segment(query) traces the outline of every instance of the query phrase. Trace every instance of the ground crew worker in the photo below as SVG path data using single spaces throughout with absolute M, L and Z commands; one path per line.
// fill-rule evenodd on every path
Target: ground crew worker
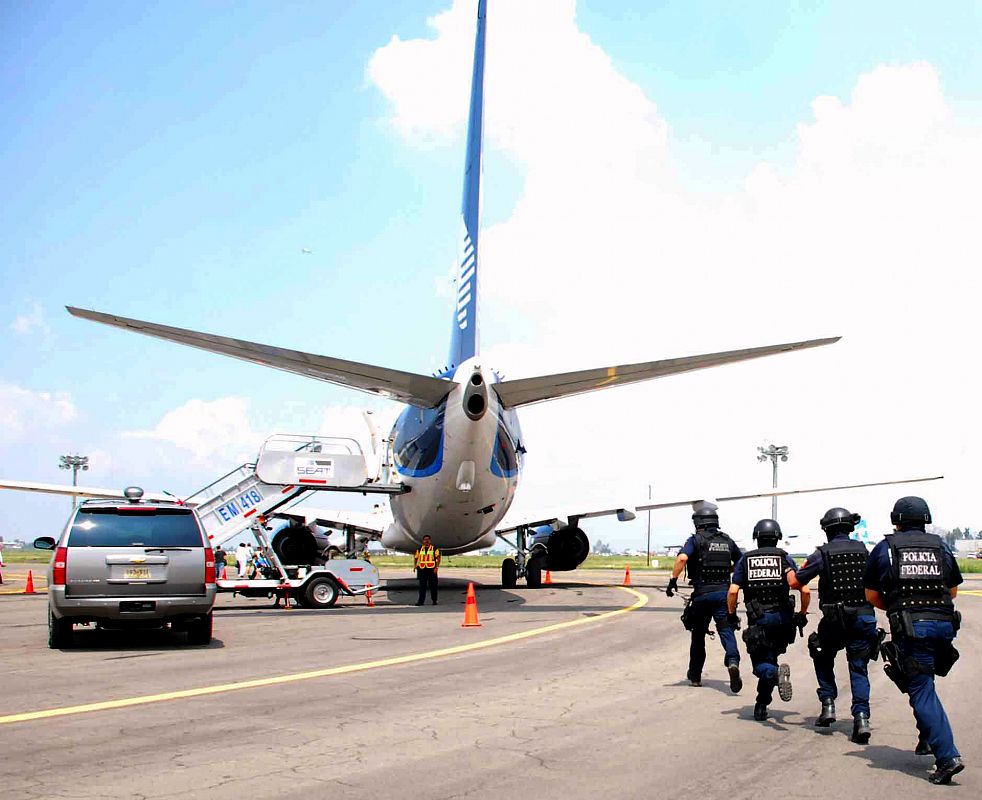
M 724 652 L 724 664 L 729 674 L 731 691 L 737 694 L 743 686 L 739 670 L 740 656 L 734 632 L 727 617 L 726 594 L 733 566 L 743 553 L 730 537 L 719 529 L 719 521 L 715 504 L 703 503 L 697 506 L 692 516 L 696 531 L 686 542 L 676 560 L 666 592 L 671 598 L 678 589 L 678 579 L 685 568 L 693 589 L 692 596 L 683 613 L 683 624 L 691 633 L 689 660 L 687 678 L 692 686 L 701 686 L 702 671 L 706 658 L 705 638 L 708 632 L 710 622 L 714 621 Z
M 934 677 L 947 675 L 959 654 L 952 644 L 962 618 L 954 607 L 953 599 L 963 579 L 952 552 L 937 535 L 925 533 L 925 525 L 931 522 L 930 508 L 922 498 L 910 496 L 898 499 L 890 516 L 895 532 L 876 545 L 870 556 L 864 579 L 867 599 L 876 607 L 887 611 L 892 640 L 882 647 L 887 674 L 908 697 L 920 736 L 915 752 L 920 755 L 934 754 L 936 768 L 929 778 L 933 784 L 946 784 L 964 768 L 947 716 L 936 692 Z
M 821 711 L 815 722 L 816 726 L 827 727 L 836 721 L 835 700 L 838 694 L 834 673 L 834 664 L 837 654 L 845 648 L 847 655 L 852 698 L 851 712 L 853 717 L 852 742 L 866 745 L 870 738 L 870 685 L 868 677 L 868 664 L 871 657 L 877 657 L 878 640 L 875 611 L 864 595 L 863 577 L 869 555 L 865 545 L 848 537 L 862 517 L 840 507 L 828 509 L 819 522 L 829 542 L 817 548 L 807 559 L 800 569 L 787 571 L 787 580 L 791 589 L 799 589 L 819 575 L 819 603 L 822 613 L 817 630 L 808 637 L 808 648 L 815 667 Z
M 441 552 L 433 546 L 430 535 L 423 535 L 421 547 L 414 552 L 414 563 L 419 584 L 419 592 L 416 606 L 423 606 L 428 586 L 433 606 L 437 604 L 438 588 L 438 571 L 441 560 Z
M 792 698 L 790 667 L 786 663 L 778 664 L 778 659 L 794 639 L 796 627 L 801 634 L 807 622 L 806 614 L 810 601 L 810 591 L 807 586 L 800 587 L 801 611 L 794 614 L 794 604 L 785 575 L 786 570 L 796 570 L 797 566 L 787 553 L 776 545 L 783 535 L 776 520 L 762 519 L 756 525 L 752 534 L 759 547 L 746 553 L 735 566 L 727 597 L 729 619 L 734 628 L 740 629 L 740 621 L 736 612 L 739 592 L 743 590 L 748 619 L 748 627 L 743 636 L 758 682 L 756 699 L 753 714 L 755 720 L 763 721 L 768 718 L 767 709 L 776 686 L 782 700 L 786 702 Z

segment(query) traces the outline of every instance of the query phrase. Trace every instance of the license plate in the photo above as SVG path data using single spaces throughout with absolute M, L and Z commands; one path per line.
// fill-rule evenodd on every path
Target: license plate
M 151 569 L 147 567 L 136 568 L 132 567 L 124 569 L 124 578 L 128 580 L 149 580 L 151 577 Z

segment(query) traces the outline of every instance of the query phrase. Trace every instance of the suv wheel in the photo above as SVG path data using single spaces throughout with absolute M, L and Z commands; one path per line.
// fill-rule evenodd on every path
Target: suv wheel
M 190 645 L 207 645 L 212 641 L 213 627 L 213 612 L 209 612 L 207 615 L 193 620 L 187 625 L 187 640 Z
M 73 624 L 66 619 L 62 619 L 56 618 L 49 607 L 48 612 L 48 645 L 50 649 L 62 649 L 67 648 L 71 645 L 73 636 Z

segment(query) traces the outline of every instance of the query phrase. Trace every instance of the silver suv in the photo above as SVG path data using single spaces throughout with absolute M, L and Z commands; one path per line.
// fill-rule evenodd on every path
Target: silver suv
M 206 645 L 211 641 L 216 587 L 216 572 L 213 552 L 193 510 L 176 502 L 142 501 L 143 491 L 133 486 L 124 490 L 125 500 L 92 500 L 81 503 L 58 541 L 48 536 L 34 540 L 34 548 L 55 551 L 48 572 L 48 604 L 49 648 L 69 647 L 75 623 L 96 622 L 101 628 L 158 627 L 171 623 L 172 628 L 186 631 L 190 644 Z

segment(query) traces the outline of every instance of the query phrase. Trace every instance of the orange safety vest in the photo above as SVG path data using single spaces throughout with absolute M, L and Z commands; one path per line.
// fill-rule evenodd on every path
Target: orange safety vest
M 427 568 L 432 569 L 436 567 L 436 556 L 438 553 L 432 545 L 430 546 L 421 548 L 415 552 L 416 569 Z

